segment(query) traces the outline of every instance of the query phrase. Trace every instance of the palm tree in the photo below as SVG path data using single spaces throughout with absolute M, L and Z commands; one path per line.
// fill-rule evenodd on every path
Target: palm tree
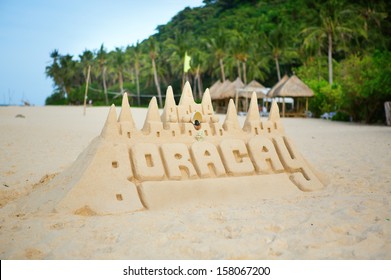
M 357 34 L 366 35 L 362 28 L 359 27 L 360 19 L 351 7 L 347 6 L 343 1 L 333 0 L 329 0 L 321 6 L 319 21 L 315 26 L 308 27 L 302 30 L 302 34 L 304 37 L 304 44 L 308 44 L 311 42 L 317 42 L 322 46 L 327 45 L 328 65 L 329 84 L 333 84 L 333 67 L 332 63 L 333 57 L 333 46 L 339 41 L 344 44 L 344 40 L 352 38 L 353 35 Z
M 163 103 L 162 98 L 159 81 L 158 78 L 156 63 L 156 61 L 155 61 L 158 54 L 158 47 L 156 39 L 152 36 L 148 39 L 149 49 L 149 53 L 150 59 L 151 57 L 153 71 L 154 75 L 154 79 L 158 95 L 159 104 L 160 108 L 163 108 Z
M 94 55 L 92 51 L 88 50 L 84 50 L 82 54 L 83 55 L 79 55 L 81 66 L 82 64 L 83 70 L 83 74 L 85 78 L 86 80 L 87 78 L 88 67 L 92 66 L 94 59 Z
M 198 88 L 198 98 L 202 100 L 203 88 L 202 84 L 202 80 L 201 78 L 203 73 L 207 71 L 208 67 L 207 65 L 208 57 L 206 50 L 205 52 L 202 48 L 199 48 L 192 50 L 192 64 L 196 67 L 194 67 L 190 70 L 192 71 L 194 75 L 193 92 L 195 96 Z
M 191 48 L 189 43 L 190 39 L 189 36 L 186 36 L 177 32 L 176 31 L 174 38 L 168 38 L 163 44 L 165 47 L 165 52 L 163 53 L 167 58 L 171 71 L 174 76 L 178 76 L 182 75 L 182 87 L 185 81 L 189 78 L 184 76 L 187 75 L 183 71 L 183 60 L 186 52 L 189 52 Z
M 86 112 L 86 106 L 88 90 L 88 86 L 90 78 L 90 74 L 91 66 L 93 62 L 94 56 L 92 52 L 88 50 L 85 50 L 82 55 L 79 55 L 81 66 L 82 64 L 83 70 L 83 74 L 85 78 L 86 84 L 84 99 L 84 101 L 83 106 L 84 104 L 84 109 L 83 113 L 85 116 Z
M 128 47 L 126 50 L 129 55 L 131 61 L 132 59 L 134 67 L 136 84 L 137 94 L 137 99 L 138 105 L 139 107 L 141 103 L 140 96 L 140 85 L 139 81 L 140 73 L 140 64 L 142 57 L 142 51 L 141 46 L 137 40 L 137 42 L 135 46 Z
M 62 83 L 61 87 L 62 86 L 64 90 L 68 97 L 72 96 L 71 95 L 71 92 L 72 86 L 76 84 L 76 61 L 74 61 L 72 55 L 63 55 L 65 56 L 60 56 L 59 62 L 60 66 L 60 76 Z
M 126 60 L 125 59 L 125 55 L 122 49 L 123 48 L 120 48 L 116 47 L 115 50 L 112 55 L 112 65 L 114 68 L 114 69 L 118 74 L 118 79 L 121 95 L 124 91 L 123 86 L 123 76 L 125 65 Z
M 283 56 L 289 51 L 287 47 L 287 43 L 288 37 L 286 33 L 286 29 L 283 23 L 279 23 L 268 35 L 265 39 L 266 39 L 267 44 L 272 55 L 273 59 L 275 63 L 278 80 L 281 80 L 280 59 Z
M 232 38 L 234 38 L 234 42 L 231 48 L 231 50 L 236 61 L 237 66 L 238 76 L 244 83 L 245 84 L 247 84 L 247 78 L 246 63 L 249 56 L 249 42 L 243 33 L 238 33 Z M 243 75 L 240 74 L 243 73 Z M 242 67 L 242 72 L 241 70 Z
M 228 44 L 226 38 L 227 37 L 220 29 L 215 36 L 211 37 L 206 40 L 206 44 L 208 48 L 213 54 L 215 58 L 218 62 L 220 67 L 221 75 L 222 82 L 225 82 L 226 78 L 225 76 L 224 65 L 224 59 L 226 56 L 226 51 L 228 47 Z
M 97 52 L 97 54 L 96 56 L 98 64 L 101 70 L 102 79 L 106 105 L 108 105 L 108 97 L 106 80 L 107 62 L 107 53 L 105 49 L 103 43 L 100 48 Z
M 60 68 L 59 63 L 60 55 L 58 49 L 54 49 L 50 54 L 51 60 L 52 58 L 52 64 L 48 66 L 46 66 L 45 71 L 46 76 L 52 78 L 54 82 L 54 85 L 58 87 L 59 88 L 61 88 L 62 81 L 60 75 Z

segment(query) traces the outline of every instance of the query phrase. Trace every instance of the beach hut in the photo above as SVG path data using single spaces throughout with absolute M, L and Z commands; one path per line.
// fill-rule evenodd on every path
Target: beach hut
M 252 93 L 255 92 L 257 96 L 257 99 L 264 99 L 266 96 L 267 90 L 262 84 L 255 80 L 253 80 L 243 88 L 237 90 L 235 98 L 235 102 L 237 111 L 241 110 L 240 109 L 239 106 L 240 102 L 239 99 L 243 99 L 241 101 L 245 100 L 245 104 L 242 107 L 243 112 L 248 110 L 248 100 L 251 99 Z
M 237 79 L 226 86 L 221 92 L 221 98 L 227 100 L 235 98 L 236 94 L 238 91 L 239 90 L 245 87 L 245 86 L 241 79 L 238 77 Z
M 216 96 L 217 98 L 218 90 L 221 86 L 222 84 L 220 80 L 219 80 L 213 84 L 209 89 L 210 95 L 212 100 L 215 99 Z
M 232 82 L 228 80 L 225 81 L 219 85 L 215 85 L 217 86 L 213 89 L 213 92 L 210 90 L 212 102 L 213 102 L 216 112 L 223 113 L 225 113 L 230 99 L 236 98 L 235 97 L 237 90 L 241 88 L 244 88 L 244 85 L 240 78 L 237 78 L 236 80 Z
M 288 116 L 306 116 L 306 112 L 308 111 L 308 97 L 313 97 L 314 95 L 313 91 L 303 82 L 295 75 L 292 75 L 289 79 L 287 75 L 286 75 L 269 91 L 268 96 L 273 98 L 276 97 L 283 97 L 282 115 L 283 117 Z M 285 97 L 289 97 L 296 98 L 296 110 L 286 114 L 285 109 Z M 300 103 L 298 98 L 302 97 L 306 98 L 305 99 L 305 112 L 300 112 Z

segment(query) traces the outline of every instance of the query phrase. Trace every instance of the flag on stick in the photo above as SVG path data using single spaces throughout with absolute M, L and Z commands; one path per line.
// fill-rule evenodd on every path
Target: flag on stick
M 191 58 L 187 53 L 186 51 L 184 59 L 184 73 L 187 73 L 190 68 L 191 68 L 190 65 Z

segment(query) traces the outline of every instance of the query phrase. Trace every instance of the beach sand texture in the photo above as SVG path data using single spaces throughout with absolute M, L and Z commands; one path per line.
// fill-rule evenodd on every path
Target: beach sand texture
M 0 259 L 391 259 L 391 128 L 381 126 L 370 126 L 313 119 L 281 119 L 287 134 L 293 141 L 296 147 L 316 169 L 327 175 L 330 183 L 320 191 L 253 201 L 237 201 L 173 205 L 169 208 L 112 215 L 94 215 L 87 210 L 81 215 L 48 212 L 31 209 L 28 205 L 35 204 L 46 197 L 37 197 L 37 193 L 45 194 L 45 189 L 54 178 L 69 167 L 101 131 L 109 111 L 109 107 L 87 108 L 87 115 L 83 116 L 81 107 L 6 107 L 0 108 Z M 138 129 L 142 128 L 147 111 L 143 109 L 132 108 L 132 114 Z M 246 117 L 239 117 L 239 121 L 242 126 Z M 221 123 L 226 116 L 220 116 Z M 118 116 L 121 108 L 116 108 Z

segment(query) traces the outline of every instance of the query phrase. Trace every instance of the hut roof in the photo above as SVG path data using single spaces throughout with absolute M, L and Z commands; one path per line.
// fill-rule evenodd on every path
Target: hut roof
M 237 91 L 245 86 L 241 79 L 238 77 L 237 79 L 229 84 L 221 90 L 220 95 L 221 99 L 224 99 L 235 98 L 235 96 Z
M 222 94 L 225 90 L 232 82 L 228 80 L 225 80 L 224 82 L 219 85 L 213 93 L 213 96 L 211 92 L 211 99 L 213 100 L 224 99 L 224 96 L 223 98 Z
M 303 82 L 295 75 L 293 75 L 289 78 L 285 75 L 270 91 L 268 95 L 270 97 L 274 97 L 278 96 L 283 97 L 310 97 L 314 96 L 314 94 L 312 90 Z
M 267 92 L 266 88 L 261 84 L 255 80 L 252 80 L 249 84 L 242 89 L 239 90 L 239 96 L 242 97 L 247 98 L 251 98 L 253 92 L 255 92 L 257 94 L 257 98 L 260 99 L 261 99 L 267 96 L 265 92 Z
M 277 82 L 268 93 L 268 97 L 273 97 L 278 96 L 275 93 L 277 89 L 285 83 L 289 78 L 287 75 L 284 75 L 282 79 Z
M 212 97 L 216 96 L 216 94 L 218 90 L 221 86 L 222 84 L 220 80 L 216 81 L 209 89 L 209 93 L 210 92 L 211 99 L 215 99 Z
M 264 89 L 265 88 L 262 84 L 255 80 L 253 80 L 248 84 L 246 85 L 244 89 L 250 91 L 255 91 L 260 89 Z

